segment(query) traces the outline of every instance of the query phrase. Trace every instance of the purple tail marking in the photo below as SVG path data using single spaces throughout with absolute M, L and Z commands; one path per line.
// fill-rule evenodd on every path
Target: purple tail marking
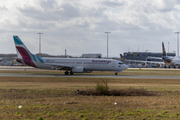
M 24 62 L 28 65 L 34 67 L 36 67 L 37 69 L 37 67 L 33 62 L 31 59 L 31 58 L 28 53 L 24 48 L 20 47 L 16 47 L 19 52 L 23 58 Z

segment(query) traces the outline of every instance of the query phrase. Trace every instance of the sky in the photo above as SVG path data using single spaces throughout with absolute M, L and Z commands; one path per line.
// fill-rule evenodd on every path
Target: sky
M 43 33 L 41 37 L 41 52 L 54 55 L 64 55 L 66 49 L 68 55 L 77 56 L 87 53 L 101 53 L 103 57 L 107 56 L 107 34 L 104 33 L 109 31 L 108 40 L 109 56 L 114 56 L 119 57 L 119 53 L 129 52 L 142 52 L 146 51 L 151 52 L 162 52 L 162 42 L 164 42 L 167 53 L 169 45 L 169 52 L 177 52 L 177 36 L 174 32 L 180 31 L 180 0 L 0 0 L 0 53 L 16 53 L 13 39 L 13 35 L 18 35 L 30 51 L 34 54 L 39 52 L 39 32 Z

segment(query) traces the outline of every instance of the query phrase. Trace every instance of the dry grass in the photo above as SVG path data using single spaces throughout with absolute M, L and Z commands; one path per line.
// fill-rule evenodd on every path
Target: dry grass
M 103 90 L 103 92 L 100 90 L 96 90 L 92 89 L 84 90 L 80 91 L 82 90 L 78 90 L 75 92 L 77 95 L 81 95 L 94 96 L 155 96 L 159 94 L 155 93 L 155 91 L 149 91 L 143 88 L 134 88 L 130 87 L 128 88 L 121 89 L 117 89 L 109 90 L 104 92 Z
M 0 119 L 37 119 L 41 117 L 45 119 L 105 119 L 146 119 L 150 118 L 155 119 L 179 119 L 179 115 L 178 111 L 180 106 L 180 101 L 179 103 L 180 96 L 179 87 L 180 81 L 176 80 L 172 80 L 134 79 L 108 79 L 108 84 L 110 87 L 110 91 L 114 89 L 120 89 L 120 92 L 127 91 L 123 93 L 131 93 L 129 97 L 128 95 L 124 96 L 86 96 L 76 95 L 75 92 L 78 89 L 86 90 L 95 88 L 96 84 L 96 81 L 102 81 L 95 78 L 85 78 L 87 79 L 79 78 L 37 78 L 19 77 L 15 78 L 9 77 L 0 77 L 0 112 Z M 135 95 L 139 90 L 144 91 L 145 91 L 145 95 L 139 96 Z M 154 92 L 159 95 L 151 96 L 147 95 L 147 90 Z M 143 83 L 144 90 L 141 90 L 142 86 L 140 85 Z M 171 91 L 168 91 L 171 87 L 175 88 Z M 133 86 L 133 88 L 129 88 L 129 86 Z M 21 104 L 22 108 L 18 108 Z
M 101 79 L 95 78 L 46 78 L 40 77 L 36 78 L 30 77 L 0 77 L 0 119 L 27 119 L 36 120 L 40 117 L 47 120 L 62 119 L 73 119 L 71 120 L 87 119 L 91 120 L 92 119 L 130 119 L 128 120 L 137 119 L 180 119 L 180 115 L 179 111 L 180 105 L 180 80 L 172 79 L 157 79 L 113 79 L 107 78 L 110 91 L 119 90 L 115 92 L 120 93 L 122 96 L 93 96 L 76 95 L 75 91 L 78 89 L 84 91 L 95 89 L 96 83 L 97 81 L 101 82 Z M 155 95 L 148 95 L 149 92 L 155 93 Z M 133 71 L 127 71 L 129 75 L 132 72 L 134 75 Z M 175 73 L 169 73 L 168 75 L 177 74 Z M 141 74 L 140 72 L 137 74 Z M 141 94 L 134 94 L 139 93 Z M 23 106 L 20 108 L 18 107 Z

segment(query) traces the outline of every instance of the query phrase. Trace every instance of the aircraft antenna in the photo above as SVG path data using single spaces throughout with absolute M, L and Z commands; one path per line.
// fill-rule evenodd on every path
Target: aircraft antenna
M 168 54 L 169 52 L 169 43 L 171 42 L 168 42 Z

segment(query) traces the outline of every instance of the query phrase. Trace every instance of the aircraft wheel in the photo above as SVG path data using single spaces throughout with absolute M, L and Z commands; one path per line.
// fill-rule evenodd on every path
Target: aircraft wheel
M 116 76 L 118 73 L 115 73 Z
M 67 71 L 66 70 L 65 75 L 68 75 L 70 73 Z
M 71 70 L 70 75 L 73 75 L 73 72 Z

